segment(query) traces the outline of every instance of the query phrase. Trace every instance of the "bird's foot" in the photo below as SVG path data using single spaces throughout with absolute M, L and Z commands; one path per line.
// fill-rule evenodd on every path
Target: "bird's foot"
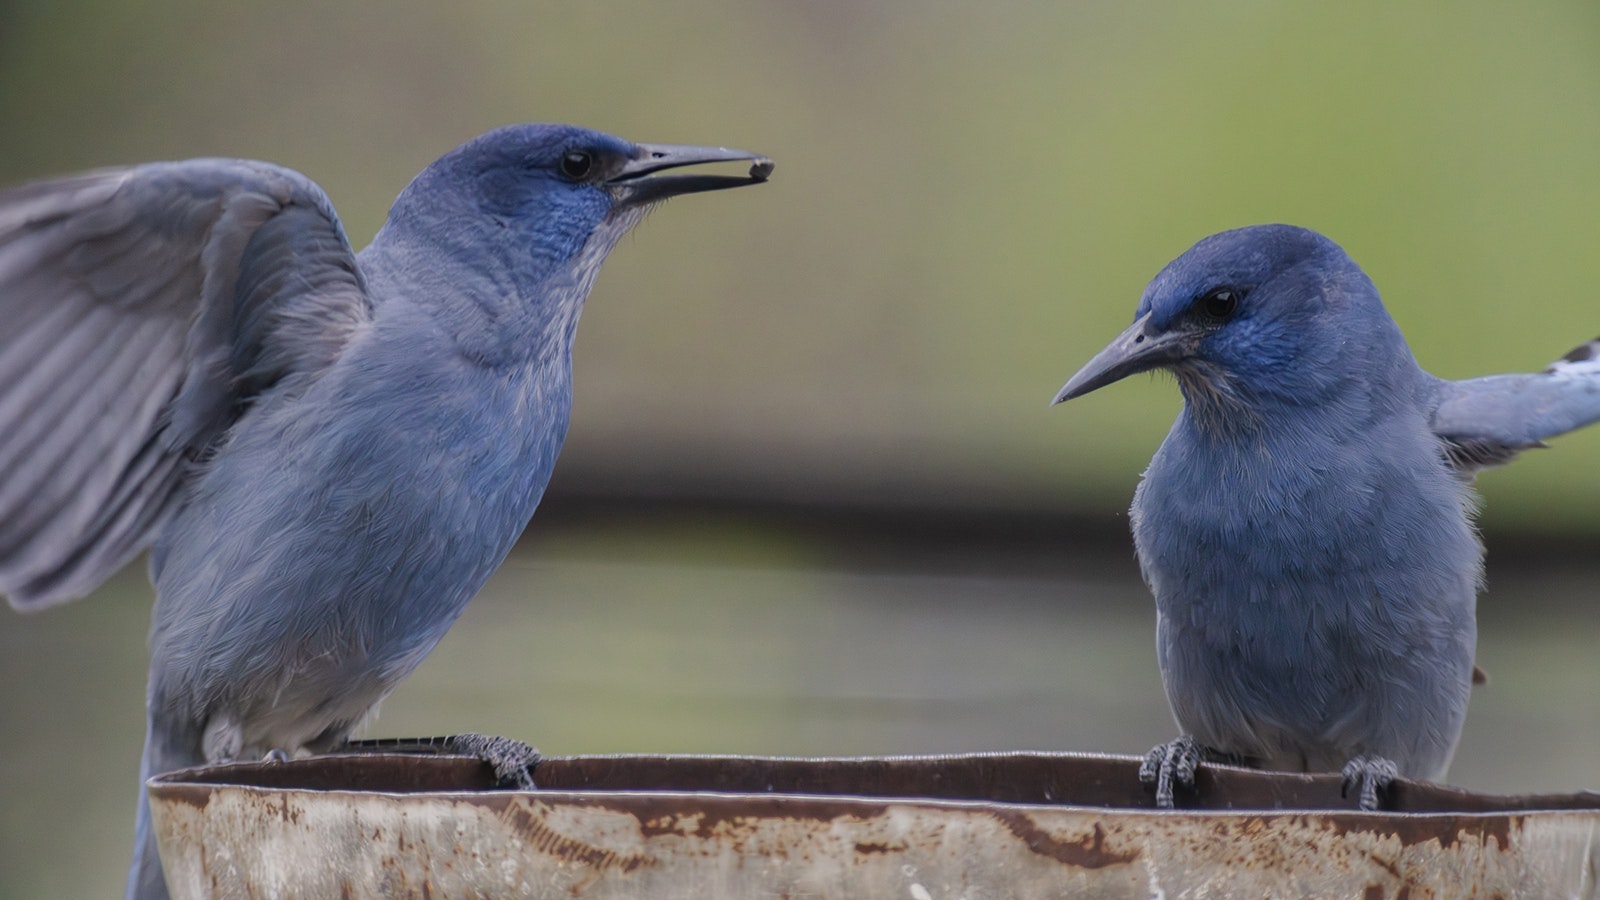
M 471 733 L 439 737 L 370 739 L 347 741 L 343 749 L 355 752 L 391 752 L 470 756 L 489 764 L 493 768 L 499 787 L 529 790 L 536 788 L 532 775 L 542 756 L 535 748 L 524 742 L 505 737 Z
M 1389 759 L 1370 755 L 1356 756 L 1348 761 L 1342 769 L 1343 782 L 1340 796 L 1348 796 L 1352 787 L 1359 787 L 1359 808 L 1363 811 L 1375 811 L 1379 809 L 1379 792 L 1386 790 L 1399 775 L 1397 765 Z
M 474 757 L 488 763 L 493 769 L 500 785 L 521 790 L 532 790 L 535 786 L 531 773 L 541 759 L 541 754 L 533 747 L 525 742 L 501 736 L 468 733 L 450 736 L 445 739 L 451 752 Z
M 262 758 L 262 762 L 281 763 L 290 761 L 292 757 L 289 752 L 281 748 L 272 748 L 267 751 Z
M 1158 745 L 1149 751 L 1140 767 L 1138 775 L 1140 781 L 1145 784 L 1154 784 L 1157 808 L 1168 809 L 1175 808 L 1174 788 L 1179 787 L 1192 791 L 1195 786 L 1195 771 L 1198 764 L 1213 754 L 1190 735 L 1183 735 L 1172 741 Z

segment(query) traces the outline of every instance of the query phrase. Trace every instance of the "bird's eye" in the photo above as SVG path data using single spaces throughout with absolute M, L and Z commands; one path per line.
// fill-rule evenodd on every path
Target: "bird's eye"
M 1208 292 L 1201 297 L 1197 304 L 1197 308 L 1208 318 L 1219 321 L 1230 319 L 1236 310 L 1240 296 L 1240 292 L 1231 288 L 1218 288 Z
M 585 150 L 569 150 L 562 157 L 559 167 L 561 173 L 565 178 L 575 181 L 580 181 L 587 177 L 593 170 L 595 161 L 592 153 Z

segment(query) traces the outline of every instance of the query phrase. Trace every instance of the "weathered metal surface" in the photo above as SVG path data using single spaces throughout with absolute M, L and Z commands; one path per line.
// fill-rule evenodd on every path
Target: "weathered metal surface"
M 1374 898 L 1600 897 L 1600 793 L 1499 798 L 1411 782 L 1397 786 L 1389 813 L 1360 813 L 1339 795 L 1338 779 L 1204 766 L 1190 810 L 1154 811 L 1131 758 L 1056 754 L 990 754 L 953 757 L 818 760 L 733 757 L 581 757 L 548 759 L 536 770 L 537 792 L 493 791 L 484 764 L 461 758 L 364 755 L 217 767 L 174 773 L 151 781 L 152 810 L 173 897 L 391 897 L 670 898 L 757 897 L 942 898 L 1057 897 L 1092 898 L 1316 896 Z

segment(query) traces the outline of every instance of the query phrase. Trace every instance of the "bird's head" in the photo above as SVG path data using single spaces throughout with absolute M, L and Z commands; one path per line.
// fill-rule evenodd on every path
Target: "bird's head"
M 583 302 L 607 254 L 649 207 L 672 196 L 761 183 L 774 165 L 759 155 L 727 148 L 637 144 L 603 133 L 564 125 L 526 124 L 501 128 L 469 141 L 431 164 L 404 189 L 393 205 L 388 220 L 361 257 L 369 288 L 377 294 L 409 296 L 450 334 L 463 354 L 485 364 L 508 365 L 568 350 Z M 709 163 L 744 163 L 748 174 L 680 174 L 672 170 Z M 381 304 L 399 315 L 411 305 Z
M 1203 239 L 1164 268 L 1146 288 L 1133 324 L 1088 362 L 1057 394 L 1055 403 L 1070 400 L 1140 372 L 1164 368 L 1176 374 L 1187 403 L 1206 419 L 1260 416 L 1258 407 L 1265 398 L 1278 397 L 1307 405 L 1336 384 L 1345 370 L 1339 360 L 1354 344 L 1394 342 L 1400 338 L 1369 279 L 1338 245 L 1314 231 L 1287 225 L 1261 225 L 1223 232 Z
M 569 260 L 599 237 L 599 257 L 653 205 L 672 196 L 761 183 L 771 174 L 773 162 L 757 154 L 726 148 L 633 143 L 605 133 L 565 125 L 525 124 L 502 127 L 467 142 L 430 165 L 398 198 L 390 215 L 390 225 L 426 231 L 432 240 L 483 248 L 485 243 L 510 246 L 532 253 L 540 268 Z M 748 175 L 662 173 L 687 166 L 747 161 Z

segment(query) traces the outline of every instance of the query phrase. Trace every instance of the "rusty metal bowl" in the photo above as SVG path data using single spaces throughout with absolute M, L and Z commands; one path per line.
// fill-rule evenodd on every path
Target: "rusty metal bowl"
M 467 758 L 364 754 L 191 769 L 157 777 L 148 785 L 162 855 L 173 897 L 464 897 L 591 898 L 826 897 L 830 898 L 1169 897 L 1596 897 L 1600 889 L 1600 793 L 1499 797 L 1417 782 L 1397 782 L 1382 813 L 1361 813 L 1341 795 L 1337 776 L 1266 773 L 1220 766 L 1202 766 L 1196 791 L 1178 811 L 1157 811 L 1136 776 L 1137 758 L 1077 754 L 1006 753 L 935 757 L 824 759 L 681 756 L 594 756 L 545 759 L 535 771 L 538 791 L 494 791 L 488 766 Z

